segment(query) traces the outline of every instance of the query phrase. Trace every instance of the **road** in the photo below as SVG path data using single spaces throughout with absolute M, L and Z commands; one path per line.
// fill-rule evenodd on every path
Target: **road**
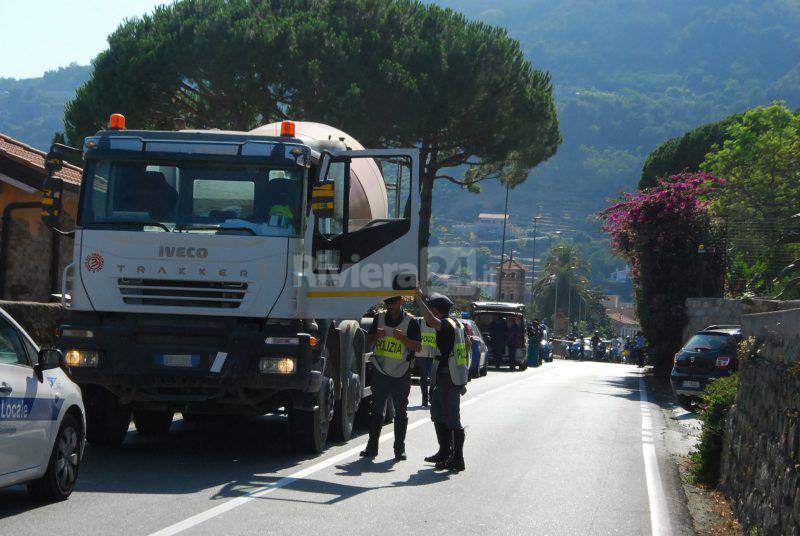
M 654 535 L 693 534 L 674 463 L 664 451 L 665 416 L 640 390 L 640 374 L 628 365 L 558 361 L 524 372 L 490 371 L 488 377 L 472 381 L 463 400 L 462 420 L 467 427 L 466 472 L 455 475 L 436 471 L 422 459 L 436 450 L 434 432 L 426 411 L 419 406 L 419 388 L 413 387 L 407 443 L 408 461 L 396 463 L 392 460 L 391 427 L 386 427 L 379 457 L 375 461 L 361 460 L 357 454 L 366 441 L 362 434 L 346 444 L 333 445 L 318 457 L 299 457 L 288 450 L 284 424 L 276 418 L 231 425 L 222 429 L 176 422 L 168 438 L 148 441 L 131 431 L 124 447 L 115 451 L 87 448 L 77 489 L 68 502 L 49 505 L 31 503 L 21 486 L 0 490 L 0 533 L 16 536 L 51 534 L 165 535 L 170 534 L 315 534 L 323 529 L 329 534 L 399 534 Z

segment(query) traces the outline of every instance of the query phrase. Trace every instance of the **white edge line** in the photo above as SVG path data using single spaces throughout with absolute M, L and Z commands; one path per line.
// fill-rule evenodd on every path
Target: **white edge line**
M 669 536 L 672 531 L 661 480 L 653 436 L 651 411 L 645 383 L 641 375 L 638 380 L 641 410 L 642 414 L 642 447 L 649 505 L 652 536 Z
M 243 505 L 255 499 L 266 495 L 343 461 L 360 453 L 366 446 L 366 442 L 354 447 L 280 479 L 270 484 L 255 489 L 242 496 L 220 504 L 151 534 L 148 536 L 172 536 L 178 534 Z M 473 397 L 461 404 L 462 408 L 468 406 L 484 397 L 504 390 L 555 371 L 555 369 L 514 381 Z M 413 430 L 431 422 L 429 418 L 421 418 L 408 424 L 407 431 Z M 393 431 L 380 436 L 379 444 L 394 438 Z

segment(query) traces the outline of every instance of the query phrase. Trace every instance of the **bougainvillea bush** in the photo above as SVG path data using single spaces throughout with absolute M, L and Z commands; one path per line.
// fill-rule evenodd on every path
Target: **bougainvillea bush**
M 704 296 L 720 296 L 723 290 L 724 254 L 722 236 L 709 211 L 709 198 L 715 189 L 724 185 L 724 181 L 706 173 L 687 173 L 673 176 L 660 182 L 658 186 L 648 190 L 625 195 L 621 200 L 601 212 L 600 216 L 604 223 L 603 229 L 611 235 L 613 247 L 631 262 L 637 310 L 644 335 L 647 340 L 650 360 L 654 365 L 657 377 L 667 381 L 671 369 L 673 356 L 682 344 L 682 330 L 686 320 L 685 301 L 687 297 Z

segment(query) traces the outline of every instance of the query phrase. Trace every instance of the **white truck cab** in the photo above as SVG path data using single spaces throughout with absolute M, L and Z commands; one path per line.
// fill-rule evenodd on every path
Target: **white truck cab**
M 211 414 L 258 415 L 271 412 L 288 412 L 293 443 L 301 450 L 320 452 L 329 433 L 348 440 L 361 399 L 369 395 L 370 365 L 357 319 L 385 296 L 413 293 L 418 277 L 419 165 L 417 149 L 353 150 L 347 139 L 302 135 L 303 124 L 286 121 L 272 134 L 261 132 L 104 130 L 84 140 L 84 173 L 79 200 L 71 278 L 70 322 L 62 326 L 59 341 L 70 375 L 83 387 L 87 408 L 88 440 L 100 444 L 117 444 L 123 441 L 131 417 L 140 434 L 166 434 L 176 411 L 188 418 Z M 43 208 L 55 207 L 55 185 L 47 190 Z
M 49 500 L 62 500 L 68 497 L 75 485 L 84 444 L 85 418 L 80 389 L 59 366 L 60 352 L 50 350 L 40 351 L 29 335 L 4 311 L 0 308 L 0 488 L 25 482 L 33 494 Z

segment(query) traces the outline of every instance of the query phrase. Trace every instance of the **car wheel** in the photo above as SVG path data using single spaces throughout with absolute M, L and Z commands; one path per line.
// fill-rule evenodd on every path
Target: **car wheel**
M 48 501 L 62 501 L 68 498 L 76 484 L 80 462 L 80 454 L 84 438 L 81 428 L 77 419 L 68 413 L 63 419 L 58 431 L 45 474 L 39 479 L 28 483 L 27 487 L 30 494 L 37 498 Z
M 695 410 L 692 397 L 687 396 L 683 395 L 677 395 L 678 404 L 684 409 L 690 412 L 694 412 Z
M 133 421 L 139 434 L 146 436 L 152 436 L 154 437 L 166 435 L 168 433 L 172 423 L 174 413 L 168 411 L 136 410 L 133 413 Z

